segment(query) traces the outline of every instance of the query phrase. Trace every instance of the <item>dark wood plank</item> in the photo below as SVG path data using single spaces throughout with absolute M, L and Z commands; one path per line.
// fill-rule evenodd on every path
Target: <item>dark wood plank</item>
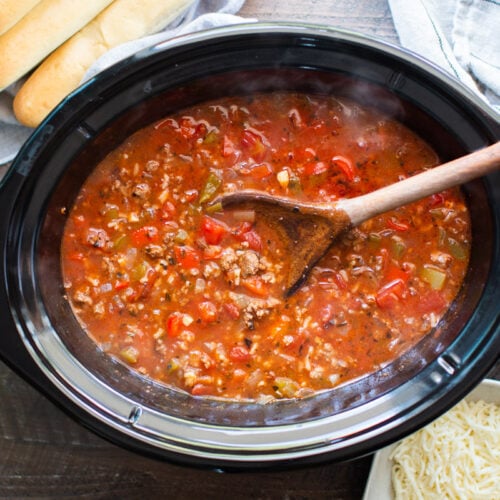
M 337 0 L 246 0 L 239 14 L 246 17 L 254 17 L 261 21 L 287 21 L 325 24 L 339 28 L 356 31 L 381 38 L 392 43 L 398 43 L 399 39 L 395 31 L 389 7 L 386 0 L 363 1 Z
M 74 421 L 0 362 L 0 451 L 0 498 L 26 497 L 49 498 L 85 497 L 92 498 L 157 498 L 166 497 L 178 499 L 217 498 L 263 498 L 268 499 L 291 498 L 360 498 L 371 461 L 370 457 L 336 465 L 325 465 L 288 471 L 279 471 L 224 474 L 181 466 L 150 459 L 122 449 L 93 434 Z

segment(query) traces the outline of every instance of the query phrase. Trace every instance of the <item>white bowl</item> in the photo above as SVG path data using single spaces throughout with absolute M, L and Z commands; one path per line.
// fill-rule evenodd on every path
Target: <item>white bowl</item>
M 391 481 L 391 472 L 392 464 L 390 458 L 391 453 L 399 443 L 395 443 L 380 450 L 375 454 L 365 490 L 363 500 L 393 500 Z M 500 381 L 489 379 L 485 379 L 470 393 L 464 398 L 471 402 L 482 400 L 489 403 L 500 404 Z

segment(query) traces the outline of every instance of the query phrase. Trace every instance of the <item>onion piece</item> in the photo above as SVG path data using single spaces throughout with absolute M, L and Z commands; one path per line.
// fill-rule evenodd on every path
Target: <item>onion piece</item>
M 232 212 L 234 219 L 240 222 L 249 222 L 253 223 L 255 220 L 255 214 L 256 216 L 255 210 L 236 210 Z

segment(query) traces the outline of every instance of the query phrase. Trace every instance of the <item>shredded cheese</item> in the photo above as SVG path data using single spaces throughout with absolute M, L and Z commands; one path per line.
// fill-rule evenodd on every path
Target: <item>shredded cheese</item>
M 438 419 L 400 442 L 391 454 L 392 466 L 392 486 L 395 499 L 414 500 L 452 499 L 477 500 L 500 500 L 500 406 L 482 401 L 470 402 L 464 400 Z

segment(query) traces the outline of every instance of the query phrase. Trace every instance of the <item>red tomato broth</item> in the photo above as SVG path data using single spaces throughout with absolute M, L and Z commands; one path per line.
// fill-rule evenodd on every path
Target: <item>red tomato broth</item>
M 315 268 L 306 284 L 292 297 L 283 299 L 286 253 L 274 234 L 248 210 L 220 213 L 208 204 L 221 192 L 251 187 L 302 199 L 325 201 L 360 195 L 438 164 L 436 152 L 400 123 L 346 99 L 279 92 L 247 97 L 233 97 L 198 105 L 137 132 L 100 163 L 84 185 L 68 217 L 62 243 L 62 269 L 69 300 L 82 326 L 101 348 L 145 375 L 195 395 L 258 400 L 306 396 L 373 372 L 400 356 L 433 329 L 457 294 L 467 268 L 470 245 L 470 219 L 460 190 L 450 190 L 367 221 L 341 238 Z

